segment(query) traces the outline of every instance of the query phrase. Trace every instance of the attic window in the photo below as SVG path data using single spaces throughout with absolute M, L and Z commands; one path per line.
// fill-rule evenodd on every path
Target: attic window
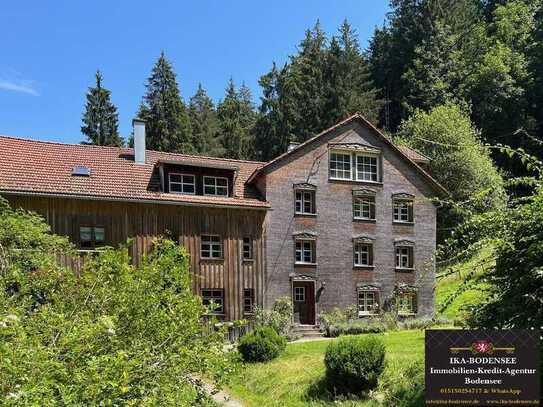
M 72 176 L 79 176 L 90 177 L 91 170 L 89 167 L 83 166 L 75 166 L 72 171 Z

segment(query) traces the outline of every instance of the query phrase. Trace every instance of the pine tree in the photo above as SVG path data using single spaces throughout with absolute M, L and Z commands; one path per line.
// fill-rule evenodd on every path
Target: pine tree
M 340 120 L 356 112 L 360 112 L 369 120 L 376 123 L 383 103 L 377 96 L 378 92 L 371 79 L 368 64 L 361 52 L 356 32 L 345 19 L 339 30 L 339 35 L 332 38 L 328 51 L 324 79 L 327 89 L 323 121 L 324 127 L 328 127 L 336 123 Z
M 239 91 L 236 89 L 234 81 L 230 79 L 226 91 L 225 97 L 218 105 L 218 115 L 221 138 L 225 152 L 226 158 L 241 159 L 248 159 L 252 157 L 254 144 L 253 137 L 253 130 L 256 118 L 256 114 L 253 108 L 251 94 L 248 88 L 243 83 Z
M 219 137 L 219 130 L 217 114 L 213 103 L 200 83 L 195 94 L 191 97 L 189 102 L 188 113 L 191 125 L 193 142 L 196 153 L 209 156 L 214 156 L 221 157 L 224 153 Z
M 106 146 L 122 146 L 124 143 L 118 132 L 118 116 L 117 109 L 110 100 L 111 92 L 107 89 L 102 87 L 102 74 L 98 70 L 95 75 L 96 81 L 96 85 L 89 88 L 86 97 L 85 111 L 82 119 L 83 125 L 80 131 L 88 137 L 84 144 L 90 144 Z
M 146 121 L 147 139 L 147 148 L 160 151 L 191 153 L 195 152 L 193 144 L 189 118 L 186 107 L 181 97 L 175 73 L 171 64 L 166 58 L 163 51 L 154 66 L 146 86 L 146 93 L 143 98 L 138 115 Z

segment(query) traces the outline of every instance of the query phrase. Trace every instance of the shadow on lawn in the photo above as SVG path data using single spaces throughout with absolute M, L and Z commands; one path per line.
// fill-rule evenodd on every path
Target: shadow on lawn
M 368 400 L 368 396 L 365 392 L 359 395 L 339 393 L 333 389 L 326 377 L 327 376 L 323 376 L 317 380 L 310 385 L 304 395 L 304 401 L 314 401 L 331 402 L 331 403 L 339 401 L 356 400 Z

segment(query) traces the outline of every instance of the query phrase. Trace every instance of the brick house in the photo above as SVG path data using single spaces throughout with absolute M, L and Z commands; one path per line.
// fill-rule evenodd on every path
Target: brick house
M 193 289 L 204 301 L 218 303 L 217 314 L 227 320 L 249 317 L 254 305 L 269 306 L 280 296 L 292 296 L 297 323 L 314 324 L 318 313 L 334 306 L 358 305 L 360 316 L 369 315 L 386 302 L 394 299 L 404 314 L 429 314 L 433 313 L 434 261 L 436 226 L 436 209 L 430 198 L 446 193 L 424 169 L 428 159 L 412 150 L 397 147 L 358 113 L 268 163 L 193 156 L 145 150 L 145 123 L 134 120 L 135 148 L 104 147 L 43 142 L 0 136 L 0 192 L 12 205 L 41 213 L 56 234 L 69 236 L 83 254 L 105 245 L 115 246 L 132 237 L 131 253 L 136 264 L 157 235 L 169 235 L 189 250 Z M 80 267 L 81 260 L 61 256 L 60 260 L 74 268 Z

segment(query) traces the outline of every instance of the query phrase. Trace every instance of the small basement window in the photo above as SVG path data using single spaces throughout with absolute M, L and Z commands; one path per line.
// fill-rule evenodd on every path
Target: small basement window
M 96 227 L 88 226 L 81 226 L 79 230 L 79 238 L 80 248 L 92 250 L 105 244 L 105 228 L 101 226 L 94 226 Z
M 212 314 L 224 314 L 224 289 L 202 289 L 201 292 L 202 302 L 204 306 L 212 307 Z

